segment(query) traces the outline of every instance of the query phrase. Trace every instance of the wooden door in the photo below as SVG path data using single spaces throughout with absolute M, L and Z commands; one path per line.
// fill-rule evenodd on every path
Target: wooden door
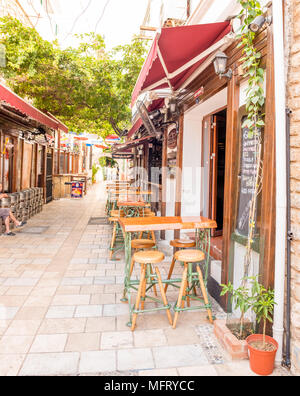
M 218 139 L 217 126 L 217 116 L 213 116 L 212 121 L 211 128 L 210 151 L 210 219 L 216 220 L 216 208 L 217 192 L 216 194 L 217 188 L 217 163 L 218 159 L 217 154 Z
M 32 161 L 33 145 L 28 143 L 24 142 L 23 150 L 22 171 L 22 183 L 21 190 L 30 188 L 31 184 L 30 185 L 31 181 Z

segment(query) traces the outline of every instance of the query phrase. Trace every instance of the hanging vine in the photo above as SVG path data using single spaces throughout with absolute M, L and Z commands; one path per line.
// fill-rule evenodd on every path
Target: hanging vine
M 237 0 L 242 9 L 238 17 L 242 20 L 241 29 L 238 37 L 241 41 L 238 46 L 243 46 L 242 66 L 244 71 L 244 78 L 247 78 L 248 86 L 246 92 L 247 99 L 246 104 L 247 119 L 243 123 L 242 128 L 248 128 L 249 138 L 254 139 L 254 159 L 256 166 L 256 171 L 252 181 L 252 196 L 249 213 L 249 228 L 247 242 L 247 248 L 244 261 L 244 280 L 248 275 L 252 257 L 252 248 L 254 240 L 256 227 L 256 221 L 257 203 L 258 197 L 261 191 L 262 183 L 262 146 L 261 131 L 265 124 L 264 119 L 263 108 L 265 103 L 264 84 L 264 70 L 260 67 L 262 56 L 255 46 L 254 42 L 255 38 L 255 34 L 250 30 L 249 26 L 254 19 L 263 13 L 260 2 L 256 0 Z

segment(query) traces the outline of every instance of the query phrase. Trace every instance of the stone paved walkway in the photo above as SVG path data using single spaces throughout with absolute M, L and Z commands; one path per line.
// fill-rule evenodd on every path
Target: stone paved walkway
M 205 312 L 182 313 L 179 318 L 177 329 L 173 331 L 164 312 L 139 315 L 136 330 L 133 334 L 126 325 L 128 318 L 128 306 L 120 302 L 123 285 L 124 258 L 114 262 L 108 259 L 108 247 L 112 231 L 110 225 L 89 225 L 91 217 L 104 217 L 104 188 L 95 185 L 84 199 L 79 201 L 67 199 L 53 202 L 44 207 L 44 211 L 31 219 L 26 227 L 13 238 L 0 237 L 0 376 L 54 375 L 95 375 L 136 376 L 141 375 L 218 376 L 255 375 L 250 371 L 248 361 L 232 362 L 226 356 L 213 335 L 212 327 L 207 321 Z M 169 288 L 168 297 L 173 303 L 176 299 L 177 292 Z M 215 303 L 214 313 L 218 319 L 225 315 Z M 167 257 L 161 274 L 165 276 L 171 257 Z M 287 375 L 285 371 L 278 369 L 273 375 Z

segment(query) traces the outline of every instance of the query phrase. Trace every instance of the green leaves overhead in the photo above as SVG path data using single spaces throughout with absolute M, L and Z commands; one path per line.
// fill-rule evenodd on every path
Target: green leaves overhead
M 144 42 L 133 40 L 131 44 L 117 47 L 111 52 L 106 51 L 104 41 L 102 37 L 93 33 L 79 36 L 82 41 L 78 48 L 61 49 L 56 42 L 51 43 L 42 39 L 36 30 L 25 26 L 17 20 L 10 17 L 0 18 L 0 43 L 6 47 L 6 68 L 0 68 L 0 73 L 15 92 L 21 96 L 32 100 L 34 105 L 43 111 L 48 111 L 66 123 L 71 130 L 95 133 L 105 136 L 114 132 L 112 128 L 125 129 L 130 121 L 131 114 L 129 106 L 131 99 L 131 94 L 144 61 L 146 50 Z
M 248 79 L 248 88 L 246 92 L 247 95 L 246 110 L 248 114 L 248 120 L 244 123 L 243 127 L 248 127 L 250 136 L 258 133 L 258 128 L 264 127 L 264 118 L 261 111 L 265 103 L 265 95 L 263 87 L 264 81 L 264 71 L 260 66 L 262 55 L 257 49 L 254 43 L 254 40 L 256 36 L 249 28 L 250 23 L 258 16 L 262 14 L 262 8 L 260 2 L 255 0 L 237 0 L 242 7 L 239 18 L 243 21 L 239 36 L 241 40 L 239 46 L 244 46 L 243 50 L 242 65 L 244 72 L 244 77 Z

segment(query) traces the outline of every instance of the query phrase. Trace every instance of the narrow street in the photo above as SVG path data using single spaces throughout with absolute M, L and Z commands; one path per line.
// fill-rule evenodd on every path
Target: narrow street
M 250 370 L 248 361 L 231 362 L 213 336 L 213 326 L 207 321 L 205 312 L 181 313 L 176 330 L 171 328 L 164 312 L 139 315 L 136 330 L 132 333 L 126 325 L 128 318 L 128 306 L 120 302 L 123 286 L 124 260 L 110 261 L 108 248 L 112 230 L 110 225 L 88 225 L 96 218 L 104 218 L 105 192 L 100 184 L 91 189 L 83 200 L 63 199 L 44 206 L 44 210 L 29 221 L 27 225 L 14 238 L 0 237 L 0 376 L 59 375 L 180 375 L 214 376 L 221 375 L 256 375 Z M 224 318 L 224 312 L 214 303 L 214 315 L 218 318 Z M 175 301 L 177 293 L 170 291 L 171 304 Z M 167 271 L 171 257 L 166 257 L 165 268 L 161 271 Z M 279 369 L 274 371 L 273 375 L 287 375 Z

